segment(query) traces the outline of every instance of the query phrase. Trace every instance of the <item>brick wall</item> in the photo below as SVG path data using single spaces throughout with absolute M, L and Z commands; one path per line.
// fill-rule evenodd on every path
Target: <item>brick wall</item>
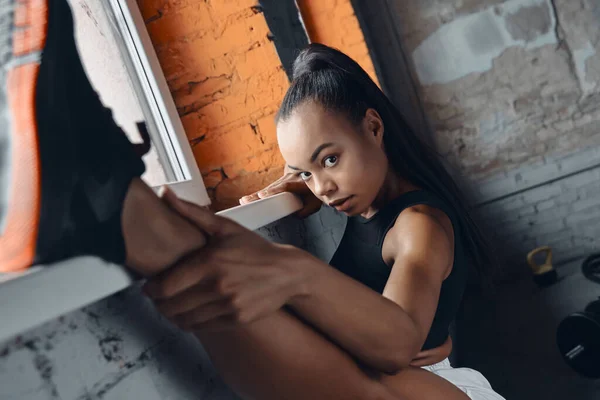
M 476 214 L 487 226 L 492 237 L 506 262 L 503 268 L 503 279 L 509 279 L 524 273 L 525 255 L 537 246 L 550 246 L 553 250 L 554 264 L 559 265 L 600 250 L 600 172 L 600 148 L 594 148 L 563 157 L 549 159 L 546 164 L 542 164 L 532 167 L 523 167 L 513 175 L 487 183 L 487 188 L 498 192 L 503 188 L 512 194 L 486 202 L 476 208 Z M 530 186 L 521 189 L 514 190 L 516 179 L 529 179 Z M 589 166 L 581 165 L 578 161 L 586 160 Z M 577 169 L 570 169 L 570 163 L 576 163 Z M 555 168 L 565 173 L 555 172 Z
M 456 175 L 470 193 L 479 215 L 488 226 L 492 236 L 507 259 L 505 273 L 524 272 L 525 254 L 538 245 L 551 244 L 558 263 L 582 256 L 597 248 L 594 238 L 600 235 L 600 218 L 598 178 L 600 135 L 600 4 L 594 0 L 510 0 L 430 1 L 395 1 L 395 10 L 400 21 L 398 30 L 410 59 L 414 78 L 418 84 L 425 111 L 434 129 L 433 137 L 438 149 L 455 169 Z
M 139 4 L 156 51 L 208 190 L 216 209 L 222 209 L 237 205 L 241 196 L 265 186 L 281 175 L 283 162 L 277 147 L 273 118 L 288 86 L 288 80 L 279 60 L 264 17 L 256 0 L 201 1 L 183 0 L 139 0 Z M 317 32 L 320 41 L 340 48 L 359 60 L 373 74 L 373 68 L 361 32 L 349 2 L 341 1 L 323 9 L 322 2 L 304 2 L 303 12 L 310 18 L 306 26 L 313 32 Z M 330 25 L 345 28 L 331 30 Z
M 282 161 L 277 148 L 273 116 L 288 86 L 287 78 L 281 66 L 274 47 L 268 36 L 269 32 L 264 18 L 257 8 L 255 0 L 217 1 L 190 1 L 157 0 L 139 2 L 150 35 L 207 187 L 217 210 L 235 205 L 241 195 L 258 188 L 280 176 Z
M 372 61 L 361 29 L 350 0 L 327 1 L 317 0 L 298 0 L 297 4 L 301 12 L 309 38 L 313 42 L 323 43 L 342 50 L 361 65 L 369 74 L 373 80 L 378 81 Z
M 437 146 L 462 172 L 472 178 L 480 180 L 529 164 L 542 161 L 549 153 L 565 154 L 600 142 L 600 56 L 598 41 L 600 37 L 600 7 L 596 0 L 494 0 L 431 2 L 410 0 L 396 2 L 401 22 L 400 27 L 405 46 L 413 61 L 415 75 L 421 85 L 421 98 L 434 127 Z

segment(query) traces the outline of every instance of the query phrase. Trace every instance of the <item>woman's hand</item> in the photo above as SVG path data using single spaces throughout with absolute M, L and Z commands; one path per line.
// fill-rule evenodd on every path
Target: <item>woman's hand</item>
M 299 217 L 304 218 L 318 211 L 322 207 L 322 202 L 316 197 L 314 195 L 302 179 L 286 167 L 284 172 L 284 176 L 263 189 L 250 195 L 244 197 L 240 200 L 240 204 L 246 204 L 284 192 L 290 192 L 300 196 L 303 202 L 304 206 L 301 210 L 296 213 Z
M 209 239 L 206 247 L 190 255 L 168 270 L 147 282 L 144 292 L 155 301 L 159 311 L 181 328 L 194 331 L 204 329 L 222 329 L 241 323 L 250 323 L 278 310 L 292 298 L 303 293 L 303 285 L 307 279 L 306 275 L 298 265 L 302 258 L 303 251 L 292 247 L 274 244 L 230 220 L 217 216 L 205 209 L 179 199 L 169 190 L 162 197 L 172 208 L 208 235 Z
M 449 335 L 447 339 L 441 346 L 436 348 L 423 351 L 419 352 L 413 360 L 410 365 L 414 367 L 420 367 L 433 365 L 442 361 L 449 357 L 452 351 L 453 346 L 451 337 Z

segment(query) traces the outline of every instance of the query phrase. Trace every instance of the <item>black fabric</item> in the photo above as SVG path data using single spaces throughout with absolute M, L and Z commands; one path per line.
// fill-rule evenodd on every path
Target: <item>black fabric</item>
M 111 111 L 104 106 L 89 81 L 81 63 L 74 39 L 73 19 L 67 0 L 48 1 L 49 8 L 46 43 L 43 51 L 36 85 L 35 104 L 41 166 L 42 194 L 38 237 L 35 263 L 48 263 L 81 254 L 92 254 L 117 263 L 123 263 L 125 258 L 125 247 L 121 227 L 121 215 L 123 203 L 132 179 L 141 176 L 145 169 L 143 162 L 122 130 L 113 120 Z
M 386 234 L 395 222 L 398 216 L 404 209 L 419 204 L 423 204 L 442 210 L 450 219 L 453 225 L 455 245 L 454 252 L 454 263 L 451 273 L 442 284 L 439 301 L 431 329 L 423 346 L 423 350 L 434 348 L 442 345 L 449 335 L 449 327 L 458 311 L 466 285 L 468 268 L 466 254 L 462 244 L 461 229 L 453 210 L 436 196 L 426 191 L 413 191 L 400 196 L 391 202 L 370 219 L 366 219 L 359 216 L 348 218 L 347 226 L 343 238 L 330 263 L 334 267 L 348 276 L 364 284 L 378 293 L 382 293 L 389 277 L 392 267 L 384 262 L 382 254 L 382 247 Z

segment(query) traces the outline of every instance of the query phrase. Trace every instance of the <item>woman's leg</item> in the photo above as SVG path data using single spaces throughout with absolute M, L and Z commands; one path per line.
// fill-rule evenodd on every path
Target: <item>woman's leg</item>
M 262 320 L 224 332 L 198 332 L 198 336 L 214 364 L 229 385 L 246 399 L 268 400 L 321 399 L 434 399 L 463 400 L 467 398 L 455 386 L 427 371 L 410 368 L 395 376 L 379 377 L 375 374 L 368 374 L 357 365 L 349 355 L 295 317 L 282 310 Z M 123 231 L 126 243 L 128 266 L 146 276 L 154 275 L 190 252 L 202 247 L 206 242 L 204 234 L 166 206 L 141 180 L 135 179 L 131 185 L 125 201 L 122 217 Z
M 359 368 L 349 355 L 295 317 L 282 310 L 257 322 L 224 332 L 200 332 L 196 334 L 208 353 L 213 363 L 228 384 L 245 399 L 261 400 L 352 399 L 452 400 L 468 400 L 467 396 L 448 381 L 420 368 L 408 368 L 395 376 L 384 376 L 380 374 L 369 374 Z

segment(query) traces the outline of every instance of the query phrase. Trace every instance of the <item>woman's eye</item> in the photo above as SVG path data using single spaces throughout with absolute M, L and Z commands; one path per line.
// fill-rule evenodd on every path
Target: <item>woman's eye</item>
M 330 156 L 324 159 L 324 166 L 327 167 L 332 167 L 336 164 L 338 160 L 337 156 Z
M 305 181 L 309 179 L 311 175 L 309 172 L 301 172 L 299 175 L 301 179 Z

